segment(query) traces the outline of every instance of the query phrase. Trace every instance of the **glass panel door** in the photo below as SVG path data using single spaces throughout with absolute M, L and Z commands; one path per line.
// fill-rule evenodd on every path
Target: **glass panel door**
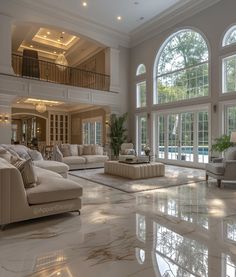
M 167 158 L 171 160 L 178 160 L 179 158 L 180 151 L 179 150 L 180 142 L 179 131 L 179 114 L 170 114 L 172 115 L 168 115 L 168 156 Z
M 180 155 L 179 159 L 182 160 L 193 162 L 194 160 L 193 149 L 194 151 L 194 113 L 190 112 L 186 112 L 188 113 L 181 113 L 181 132 L 180 151 Z

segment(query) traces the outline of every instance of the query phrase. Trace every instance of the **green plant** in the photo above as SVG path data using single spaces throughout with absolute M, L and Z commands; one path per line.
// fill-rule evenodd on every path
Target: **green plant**
M 230 142 L 230 136 L 226 135 L 222 135 L 221 137 L 215 139 L 215 143 L 212 146 L 212 151 L 219 152 L 223 152 L 230 147 L 234 145 L 232 144 L 234 143 Z
M 123 143 L 126 141 L 127 137 L 125 134 L 127 130 L 124 126 L 125 121 L 127 120 L 128 115 L 126 112 L 124 115 L 118 116 L 114 114 L 112 114 L 110 118 L 110 122 L 106 123 L 109 125 L 110 129 L 110 137 L 111 141 L 110 143 L 115 157 L 117 157 L 119 154 L 120 148 L 122 143 Z

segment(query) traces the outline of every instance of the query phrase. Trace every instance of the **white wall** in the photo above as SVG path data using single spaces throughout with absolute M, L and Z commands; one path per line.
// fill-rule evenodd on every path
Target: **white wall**
M 131 86 L 130 91 L 130 101 L 129 110 L 131 111 L 130 126 L 130 134 L 135 140 L 135 113 L 139 112 L 135 109 L 135 74 L 138 65 L 142 63 L 146 65 L 147 71 L 147 100 L 148 104 L 145 110 L 140 111 L 150 113 L 155 110 L 166 109 L 166 108 L 170 109 L 179 106 L 187 106 L 193 104 L 197 104 L 210 103 L 212 111 L 211 133 L 213 138 L 217 137 L 221 133 L 220 126 L 219 102 L 227 100 L 236 99 L 236 93 L 221 95 L 221 56 L 228 50 L 236 52 L 236 47 L 235 45 L 226 50 L 221 48 L 221 43 L 224 33 L 232 24 L 236 24 L 236 18 L 235 14 L 236 8 L 236 0 L 222 0 L 217 4 L 179 23 L 175 27 L 171 27 L 165 31 L 151 39 L 145 41 L 139 45 L 131 49 L 131 61 L 130 82 Z M 202 100 L 197 100 L 183 101 L 176 104 L 169 104 L 162 107 L 152 106 L 153 94 L 153 67 L 156 56 L 163 42 L 174 32 L 183 28 L 192 28 L 200 31 L 206 38 L 209 43 L 210 57 L 210 97 Z M 216 112 L 213 112 L 213 105 L 217 105 Z M 151 120 L 149 120 L 149 133 L 151 128 Z

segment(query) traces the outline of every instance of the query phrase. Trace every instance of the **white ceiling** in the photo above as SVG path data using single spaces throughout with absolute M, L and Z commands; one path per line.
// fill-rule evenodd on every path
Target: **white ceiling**
M 200 0 L 85 0 L 87 3 L 87 7 L 83 7 L 82 3 L 85 1 L 79 0 L 37 0 L 37 3 L 46 6 L 69 13 L 72 15 L 81 17 L 89 21 L 114 30 L 119 32 L 128 34 L 133 31 L 141 25 L 149 21 L 155 17 L 157 17 L 161 15 L 169 9 L 173 9 L 190 2 L 197 2 Z M 123 20 L 119 21 L 117 20 L 117 16 L 121 16 Z

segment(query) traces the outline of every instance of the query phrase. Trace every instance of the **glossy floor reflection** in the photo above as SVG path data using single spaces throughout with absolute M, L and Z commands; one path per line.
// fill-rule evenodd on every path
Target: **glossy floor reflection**
M 59 276 L 64 277 L 124 277 L 128 276 L 143 277 L 155 276 L 172 277 L 208 276 L 213 277 L 236 277 L 236 188 L 227 186 L 223 189 L 218 189 L 213 181 L 208 185 L 201 183 L 134 194 L 129 194 L 73 177 L 84 187 L 84 191 L 82 215 L 70 214 L 50 217 L 17 224 L 10 225 L 7 230 L 0 234 L 0 277 L 28 276 L 51 277 Z

